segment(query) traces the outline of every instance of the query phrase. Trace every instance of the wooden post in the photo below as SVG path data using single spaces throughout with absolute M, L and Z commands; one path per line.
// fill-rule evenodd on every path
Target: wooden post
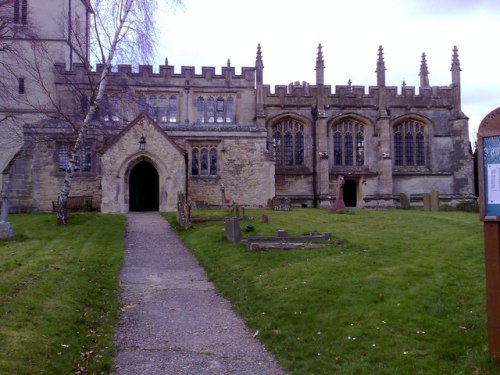
M 500 107 L 485 116 L 479 127 L 478 134 L 478 157 L 479 199 L 480 217 L 484 224 L 484 252 L 486 283 L 487 326 L 488 336 L 488 351 L 492 358 L 500 361 Z

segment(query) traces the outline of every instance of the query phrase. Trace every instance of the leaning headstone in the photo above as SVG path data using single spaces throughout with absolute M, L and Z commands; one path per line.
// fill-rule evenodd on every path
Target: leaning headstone
M 437 191 L 432 191 L 430 194 L 430 210 L 433 211 L 439 211 L 439 192 Z
M 404 193 L 400 193 L 400 207 L 403 209 L 407 209 L 411 208 L 410 202 L 410 198 Z
M 345 203 L 343 199 L 343 194 L 344 178 L 340 175 L 337 180 L 337 184 L 335 201 L 331 204 L 330 210 L 333 212 L 344 209 L 346 208 Z
M 427 193 L 423 195 L 423 205 L 424 211 L 430 211 L 431 209 L 431 203 L 430 194 L 427 194 Z
M 185 196 L 184 192 L 180 191 L 177 194 L 177 219 L 178 223 L 182 228 L 187 229 L 191 226 L 191 203 Z
M 225 235 L 228 240 L 232 242 L 237 242 L 241 241 L 242 236 L 239 221 L 237 217 L 232 217 L 230 218 L 226 218 L 225 221 Z

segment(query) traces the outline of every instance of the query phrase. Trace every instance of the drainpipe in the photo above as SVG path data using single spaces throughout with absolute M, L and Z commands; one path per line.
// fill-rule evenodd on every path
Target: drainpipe
M 188 199 L 188 185 L 189 177 L 188 172 L 189 174 L 188 165 L 188 152 L 186 151 L 184 152 L 185 166 L 185 191 L 186 203 Z
M 313 192 L 313 207 L 317 209 L 317 155 L 316 132 L 316 125 L 318 114 L 317 106 L 314 106 L 311 110 L 311 114 L 313 119 L 312 136 L 313 140 L 312 141 L 312 150 L 313 156 L 312 160 L 313 166 L 312 178 L 313 178 L 312 184 Z

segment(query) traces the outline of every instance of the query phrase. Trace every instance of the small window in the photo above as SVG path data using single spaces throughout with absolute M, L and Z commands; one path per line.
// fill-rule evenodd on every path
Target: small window
M 74 172 L 85 172 L 87 173 L 92 171 L 92 162 L 93 156 L 91 147 L 89 145 L 85 145 L 75 157 L 74 162 Z M 66 144 L 60 144 L 58 150 L 58 170 L 65 173 L 69 165 L 70 155 L 70 146 Z
M 13 18 L 14 24 L 18 24 L 25 25 L 27 24 L 27 17 L 28 7 L 27 0 L 14 0 L 14 13 Z
M 18 78 L 18 93 L 21 94 L 25 94 L 25 79 L 23 78 Z

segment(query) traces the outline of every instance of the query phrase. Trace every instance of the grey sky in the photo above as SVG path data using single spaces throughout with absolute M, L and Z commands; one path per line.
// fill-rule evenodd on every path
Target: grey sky
M 500 106 L 500 51 L 497 40 L 500 35 L 500 1 L 462 0 L 350 0 L 253 0 L 248 2 L 239 0 L 185 0 L 185 10 L 167 14 L 161 11 L 161 39 L 159 64 L 166 56 L 179 72 L 182 65 L 192 65 L 201 73 L 201 66 L 215 66 L 217 71 L 230 59 L 237 72 L 243 66 L 254 66 L 257 43 L 261 44 L 264 63 L 264 81 L 272 86 L 297 81 L 314 83 L 315 75 L 314 69 L 318 43 L 322 43 L 326 68 L 325 83 L 333 86 L 346 83 L 350 78 L 355 85 L 371 86 L 376 82 L 375 70 L 378 46 L 382 44 L 387 69 L 386 78 L 388 85 L 400 86 L 404 79 L 409 86 L 418 86 L 421 54 L 426 52 L 431 85 L 445 86 L 451 83 L 450 70 L 453 46 L 458 46 L 462 72 L 462 88 L 463 110 L 470 119 L 469 124 L 471 139 L 475 137 L 479 123 L 491 110 Z

